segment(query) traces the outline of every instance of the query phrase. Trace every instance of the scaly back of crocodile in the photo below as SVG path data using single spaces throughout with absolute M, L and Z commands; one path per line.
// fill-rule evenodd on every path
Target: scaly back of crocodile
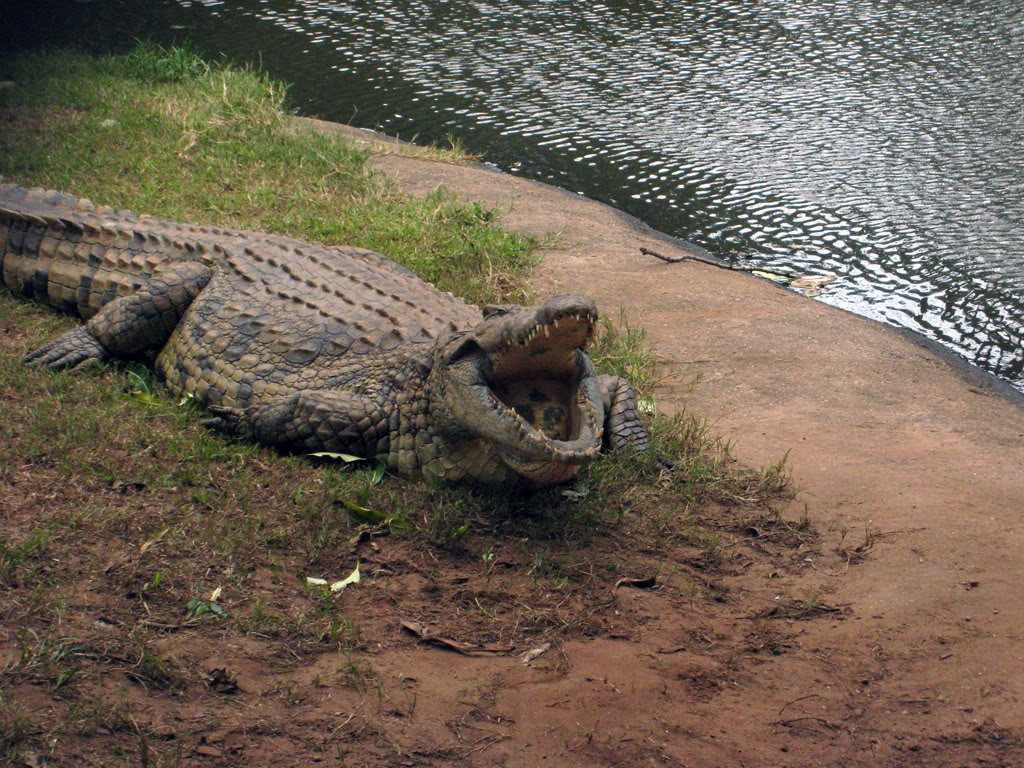
M 470 327 L 480 319 L 479 310 L 415 277 L 411 272 L 374 252 L 355 248 L 314 244 L 286 237 L 174 222 L 93 205 L 90 201 L 57 192 L 0 184 L 0 275 L 11 291 L 87 318 L 112 299 L 132 293 L 168 264 L 194 260 L 215 268 L 234 288 L 238 303 L 257 296 L 262 310 L 272 309 L 279 319 L 314 313 L 342 337 L 350 337 L 359 347 L 392 347 L 405 341 L 428 342 L 446 329 Z
M 191 395 L 216 414 L 210 425 L 230 435 L 245 435 L 287 450 L 330 450 L 383 459 L 397 472 L 422 472 L 441 479 L 548 484 L 565 480 L 599 452 L 604 435 L 613 447 L 646 448 L 647 434 L 636 415 L 633 391 L 625 379 L 598 375 L 584 351 L 598 317 L 593 302 L 581 296 L 557 295 L 537 307 L 494 307 L 486 314 L 420 280 L 383 256 L 363 250 L 306 243 L 280 236 L 170 222 L 106 208 L 59 193 L 0 185 L 0 272 L 9 289 L 90 319 L 27 355 L 26 362 L 75 369 L 90 362 L 151 356 L 172 392 Z

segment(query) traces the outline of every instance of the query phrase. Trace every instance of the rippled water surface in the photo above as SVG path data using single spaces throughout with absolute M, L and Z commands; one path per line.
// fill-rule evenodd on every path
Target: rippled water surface
M 1024 390 L 1024 7 L 1018 0 L 818 2 L 805 0 L 580 2 L 575 0 L 269 0 L 242 2 L 162 0 L 157 27 L 190 37 L 204 49 L 261 61 L 272 74 L 296 83 L 294 97 L 304 111 L 425 141 L 452 134 L 505 170 L 551 182 L 623 208 L 658 228 L 702 245 L 716 254 L 772 267 L 837 276 L 822 300 L 883 321 L 922 332 Z

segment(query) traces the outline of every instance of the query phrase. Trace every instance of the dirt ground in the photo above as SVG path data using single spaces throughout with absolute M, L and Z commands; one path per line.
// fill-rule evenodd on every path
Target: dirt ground
M 317 563 L 338 575 L 357 553 L 367 585 L 343 593 L 345 614 L 358 617 L 358 653 L 340 654 L 317 642 L 284 643 L 270 624 L 246 634 L 165 618 L 181 605 L 170 597 L 139 597 L 142 582 L 159 564 L 160 541 L 146 540 L 144 515 L 177 515 L 172 498 L 165 510 L 139 510 L 140 522 L 114 541 L 82 542 L 104 569 L 84 574 L 62 610 L 63 634 L 92 638 L 73 653 L 106 666 L 84 671 L 76 688 L 12 675 L 11 690 L 25 713 L 87 723 L 53 735 L 47 750 L 21 754 L 19 765 L 295 766 L 1024 766 L 1024 407 L 996 392 L 985 377 L 950 366 L 940 355 L 882 326 L 748 276 L 689 261 L 667 265 L 640 252 L 641 247 L 681 256 L 685 248 L 614 210 L 558 189 L 480 169 L 389 155 L 373 157 L 405 190 L 420 195 L 439 186 L 494 206 L 506 228 L 555 237 L 536 275 L 537 293 L 584 292 L 605 312 L 646 327 L 665 374 L 656 396 L 659 409 L 705 415 L 738 457 L 753 468 L 788 458 L 798 493 L 782 516 L 791 522 L 807 517 L 811 527 L 761 526 L 730 519 L 723 508 L 724 555 L 713 563 L 677 537 L 660 537 L 656 524 L 629 521 L 528 567 L 520 543 L 546 535 L 528 520 L 496 525 L 461 553 L 412 552 L 397 536 L 352 543 L 352 551 L 326 551 Z M 133 484 L 90 489 L 59 478 L 40 455 L 9 469 L 0 507 L 5 525 L 27 525 L 54 505 L 106 494 L 104 503 L 134 510 Z M 245 590 L 282 616 L 309 612 L 310 597 L 292 578 L 302 558 L 248 574 Z M 146 607 L 151 658 L 113 639 L 119 620 Z M 18 627 L 0 621 L 0 671 L 17 670 Z M 459 649 L 418 638 L 398 623 L 411 617 L 444 636 L 473 646 Z M 53 472 L 53 497 L 29 499 L 17 487 L 22 478 Z M 0 347 L 21 349 L 20 329 L 0 328 Z M 115 710 L 89 714 L 90 700 L 121 702 Z M 197 574 L 217 567 L 208 552 L 197 552 Z M 372 134 L 343 129 L 358 140 L 376 141 Z M 618 586 L 621 577 L 657 579 Z M 288 480 L 265 477 L 260 489 Z M 547 649 L 526 663 L 521 653 Z
M 1024 407 L 993 392 L 985 378 L 951 365 L 942 356 L 883 326 L 784 290 L 762 280 L 694 262 L 667 264 L 640 253 L 641 245 L 672 257 L 686 251 L 613 209 L 550 187 L 494 173 L 386 156 L 374 160 L 409 190 L 422 193 L 440 185 L 503 210 L 502 223 L 511 229 L 558 236 L 536 278 L 538 292 L 575 291 L 591 295 L 606 314 L 625 306 L 630 321 L 644 325 L 667 375 L 657 395 L 660 409 L 704 414 L 732 442 L 736 456 L 752 466 L 766 465 L 788 453 L 801 505 L 823 536 L 813 552 L 777 570 L 764 563 L 729 578 L 730 589 L 747 597 L 743 609 L 695 615 L 647 594 L 638 597 L 647 619 L 624 636 L 598 636 L 563 647 L 573 669 L 556 680 L 502 662 L 455 659 L 458 672 L 495 691 L 495 710 L 512 720 L 510 739 L 480 755 L 477 765 L 684 766 L 1024 766 L 1024 603 L 1020 600 L 1024 561 Z M 774 621 L 766 638 L 757 608 L 818 592 L 844 611 L 812 621 Z M 871 547 L 863 558 L 841 556 L 866 543 Z

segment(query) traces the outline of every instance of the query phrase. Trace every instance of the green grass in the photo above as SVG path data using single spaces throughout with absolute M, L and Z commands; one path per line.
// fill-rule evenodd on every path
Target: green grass
M 590 356 L 602 372 L 627 378 L 631 381 L 638 398 L 650 397 L 656 382 L 657 369 L 653 350 L 647 342 L 646 329 L 629 324 L 624 308 L 620 308 L 618 324 L 605 314 L 600 320 L 599 332 L 589 350 Z
M 679 595 L 722 594 L 706 576 L 734 559 L 748 527 L 773 531 L 773 541 L 808 535 L 780 519 L 773 504 L 788 488 L 784 462 L 759 472 L 738 466 L 723 443 L 699 417 L 650 415 L 653 449 L 644 455 L 621 454 L 589 466 L 572 485 L 525 494 L 502 494 L 382 477 L 364 463 L 345 466 L 275 453 L 244 441 L 229 441 L 202 428 L 203 413 L 148 386 L 146 369 L 101 368 L 80 377 L 25 368 L 20 357 L 75 323 L 0 291 L 0 510 L 0 615 L 18 631 L 0 642 L 0 748 L 19 756 L 47 752 L 47 764 L 76 765 L 81 750 L 92 750 L 91 764 L 107 764 L 109 743 L 134 758 L 144 751 L 151 765 L 172 764 L 200 732 L 155 733 L 150 706 L 168 707 L 167 722 L 191 722 L 190 708 L 231 706 L 188 659 L 244 646 L 272 681 L 248 696 L 279 696 L 290 702 L 319 700 L 318 687 L 274 666 L 336 653 L 340 661 L 323 679 L 343 693 L 389 695 L 363 654 L 397 629 L 386 605 L 397 611 L 445 610 L 449 631 L 530 641 L 584 634 L 595 617 L 617 612 L 610 590 L 619 576 L 664 567 L 680 578 Z M 497 226 L 493 212 L 440 192 L 423 199 L 407 198 L 369 170 L 362 150 L 293 122 L 282 106 L 286 88 L 257 72 L 202 61 L 187 49 L 140 48 L 126 57 L 93 58 L 71 53 L 20 57 L 11 66 L 18 85 L 0 108 L 0 173 L 15 183 L 61 189 L 108 204 L 162 216 L 375 248 L 470 301 L 503 302 L 527 299 L 534 244 Z M 621 319 L 603 324 L 593 351 L 601 370 L 631 377 L 642 397 L 650 397 L 658 375 L 643 331 Z M 304 586 L 303 576 L 343 578 L 362 558 L 364 581 L 338 596 Z M 396 573 L 421 579 L 418 590 L 390 591 Z M 357 719 L 350 730 L 376 734 L 378 725 Z M 221 611 L 208 609 L 219 586 Z M 356 513 L 346 502 L 376 513 Z
M 187 49 L 142 46 L 126 56 L 95 58 L 72 52 L 19 56 L 10 65 L 15 85 L 3 111 L 8 115 L 0 140 L 0 172 L 9 182 L 66 190 L 101 203 L 170 218 L 289 234 L 306 239 L 371 248 L 394 258 L 425 279 L 476 302 L 522 301 L 528 297 L 526 277 L 535 262 L 532 239 L 497 228 L 493 211 L 477 204 L 460 202 L 443 189 L 423 199 L 400 196 L 393 183 L 369 171 L 366 153 L 342 138 L 317 131 L 307 123 L 293 120 L 284 105 L 287 87 L 259 72 L 224 64 L 206 64 Z

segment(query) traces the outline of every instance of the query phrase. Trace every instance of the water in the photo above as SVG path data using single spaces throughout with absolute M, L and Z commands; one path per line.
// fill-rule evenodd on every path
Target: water
M 304 112 L 424 141 L 442 141 L 450 134 L 506 171 L 546 181 L 622 208 L 664 231 L 702 245 L 720 256 L 774 269 L 837 277 L 820 300 L 929 336 L 1024 390 L 1024 7 L 1016 0 L 867 0 L 712 0 L 708 2 L 553 0 L 249 0 L 163 0 L 142 5 L 149 33 L 164 41 L 187 36 L 207 51 L 261 62 L 272 74 L 296 84 L 293 99 Z

